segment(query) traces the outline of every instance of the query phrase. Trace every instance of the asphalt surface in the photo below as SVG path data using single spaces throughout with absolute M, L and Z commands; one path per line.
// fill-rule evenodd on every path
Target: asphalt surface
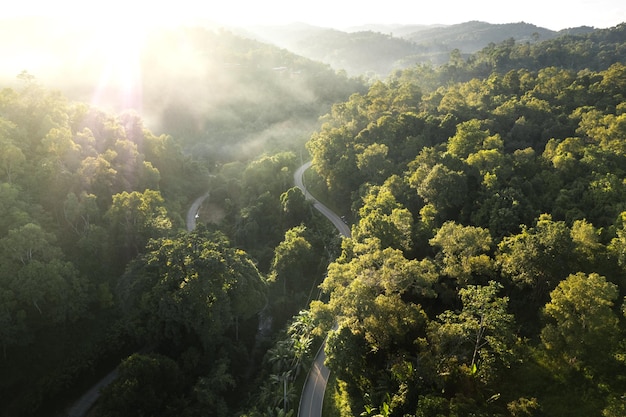
M 351 237 L 350 227 L 344 222 L 340 216 L 336 214 L 330 209 L 313 197 L 308 191 L 304 183 L 304 173 L 311 165 L 311 160 L 300 167 L 296 171 L 294 174 L 294 184 L 303 191 L 306 199 L 312 202 L 314 207 L 332 222 L 342 236 L 347 237 Z
M 318 351 L 314 361 L 311 366 L 304 385 L 300 401 L 298 415 L 300 417 L 321 417 L 324 397 L 327 383 L 329 377 L 330 371 L 324 364 L 325 358 L 325 353 L 324 351 L 325 341 Z
M 302 393 L 299 406 L 298 417 L 321 417 L 325 390 L 330 372 L 328 368 L 324 365 L 325 357 L 324 349 L 325 345 L 325 340 L 317 353 L 305 382 Z M 307 200 L 311 201 L 314 207 L 330 220 L 342 236 L 347 237 L 351 236 L 350 228 L 341 218 L 327 207 L 314 198 L 307 190 L 304 183 L 304 173 L 311 165 L 310 160 L 295 171 L 294 176 L 294 182 L 296 186 L 302 190 Z
M 187 230 L 190 232 L 195 229 L 196 223 L 196 217 L 203 202 L 209 197 L 209 193 L 206 193 L 195 200 L 188 211 L 186 220 Z
M 115 369 L 102 379 L 88 391 L 77 401 L 74 404 L 67 412 L 66 417 L 85 417 L 89 411 L 99 398 L 101 389 L 110 384 L 117 377 L 118 373 L 117 369 Z

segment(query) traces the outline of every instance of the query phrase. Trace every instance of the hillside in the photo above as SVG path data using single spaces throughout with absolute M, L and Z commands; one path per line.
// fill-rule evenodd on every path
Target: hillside
M 24 70 L 49 88 L 58 90 L 70 99 L 89 103 L 106 111 L 119 112 L 134 108 L 154 132 L 171 134 L 185 143 L 186 150 L 206 155 L 211 154 L 213 159 L 230 158 L 234 153 L 244 159 L 260 152 L 267 143 L 289 141 L 298 136 L 301 143 L 317 126 L 319 116 L 327 112 L 333 102 L 345 99 L 353 92 L 364 90 L 362 83 L 337 74 L 326 65 L 273 46 L 239 36 L 221 27 L 135 28 L 131 25 L 108 32 L 94 32 L 87 23 L 76 25 L 57 20 L 36 19 L 8 20 L 0 28 L 0 52 L 4 58 L 0 69 L 0 80 L 11 87 L 16 85 L 15 77 Z
M 343 241 L 341 255 L 329 265 L 321 299 L 310 303 L 320 334 L 327 334 L 325 362 L 331 372 L 329 407 L 341 416 L 384 414 L 390 416 L 623 416 L 626 363 L 622 354 L 626 335 L 624 308 L 626 260 L 626 108 L 625 95 L 626 67 L 623 63 L 624 25 L 583 35 L 558 38 L 529 46 L 505 42 L 435 69 L 420 67 L 396 72 L 387 82 L 374 82 L 367 93 L 334 106 L 323 127 L 308 143 L 313 168 L 331 200 L 354 218 L 350 238 Z M 499 64 L 489 67 L 489 56 Z
M 212 395 L 221 408 L 241 409 L 241 392 L 250 393 L 249 379 L 256 377 L 270 338 L 303 307 L 311 287 L 319 279 L 332 236 L 317 227 L 314 236 L 308 229 L 318 222 L 297 195 L 287 194 L 306 140 L 320 125 L 319 119 L 334 103 L 366 88 L 359 82 L 337 74 L 327 66 L 265 44 L 210 28 L 179 28 L 139 34 L 126 27 L 97 37 L 88 29 L 37 20 L 13 23 L 24 36 L 0 42 L 5 59 L 2 71 L 33 70 L 3 75 L 0 81 L 0 297 L 0 416 L 56 416 L 97 379 L 121 363 L 120 377 L 151 375 L 139 391 L 124 390 L 124 395 L 110 394 L 115 399 L 132 397 L 129 414 L 144 406 L 158 411 L 171 401 L 174 407 L 203 410 Z M 283 251 L 284 259 L 274 266 L 274 250 L 285 238 L 286 231 L 297 226 L 295 239 L 307 240 L 299 281 L 291 281 L 289 247 Z M 183 219 L 192 200 L 210 191 L 211 199 L 199 209 L 199 229 L 187 234 Z M 261 307 L 274 323 L 256 338 Z M 149 392 L 162 378 L 168 380 L 158 402 Z M 108 404 L 110 415 L 124 416 L 120 404 Z M 204 378 L 222 378 L 223 384 L 207 383 Z M 182 269 L 160 274 L 171 267 L 173 260 Z M 192 396 L 179 403 L 177 396 Z M 184 356 L 187 365 L 175 363 Z
M 0 411 L 2 417 L 58 416 L 99 378 L 116 368 L 118 377 L 103 391 L 93 417 L 163 416 L 286 417 L 295 415 L 303 380 L 315 351 L 323 344 L 331 379 L 324 401 L 331 414 L 338 417 L 587 416 L 623 417 L 626 413 L 626 305 L 626 25 L 534 42 L 494 41 L 471 55 L 455 51 L 443 65 L 413 65 L 367 84 L 287 50 L 216 28 L 191 27 L 140 33 L 131 25 L 90 38 L 88 29 L 59 29 L 42 22 L 24 26 L 24 38 L 1 44 L 8 63 L 31 63 L 36 70 L 0 83 Z M 341 40 L 343 50 L 360 51 L 364 44 L 389 61 L 417 44 L 372 31 L 341 32 L 307 28 L 308 36 Z M 295 172 L 310 158 L 306 187 L 350 225 L 350 238 L 342 238 L 293 182 Z M 197 228 L 188 232 L 183 219 L 187 214 L 197 217 Z M 201 195 L 204 203 L 189 214 L 188 206 Z
M 312 59 L 327 63 L 336 69 L 342 69 L 351 75 L 364 75 L 383 78 L 396 69 L 400 69 L 423 63 L 439 65 L 447 62 L 452 51 L 458 49 L 463 56 L 479 51 L 490 44 L 498 44 L 511 38 L 520 43 L 534 43 L 554 38 L 566 34 L 581 34 L 591 32 L 594 28 L 584 27 L 557 32 L 526 23 L 496 24 L 474 21 L 450 26 L 382 25 L 369 25 L 352 28 L 347 31 L 342 31 L 299 24 L 283 26 L 247 28 L 246 33 L 256 36 L 261 40 L 275 44 Z

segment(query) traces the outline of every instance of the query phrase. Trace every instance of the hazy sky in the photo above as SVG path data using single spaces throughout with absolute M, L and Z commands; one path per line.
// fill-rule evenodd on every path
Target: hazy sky
M 418 0 L 311 0 L 307 1 L 287 0 L 211 0 L 207 1 L 191 0 L 155 0 L 149 3 L 142 0 L 109 0 L 105 1 L 75 0 L 20 0 L 4 5 L 1 16 L 6 17 L 33 15 L 61 16 L 86 23 L 116 18 L 143 18 L 144 22 L 155 21 L 162 23 L 192 18 L 210 19 L 227 25 L 272 24 L 283 24 L 297 21 L 316 25 L 340 28 L 370 23 L 435 24 L 452 24 L 475 20 L 497 23 L 525 22 L 555 30 L 582 25 L 604 28 L 614 26 L 626 20 L 626 0 L 530 0 L 511 2 L 491 0 L 479 0 L 475 1 L 459 0 L 422 1 Z

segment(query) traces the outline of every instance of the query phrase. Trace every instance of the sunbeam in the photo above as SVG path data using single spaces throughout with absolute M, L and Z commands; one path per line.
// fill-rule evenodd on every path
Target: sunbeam
M 92 104 L 97 105 L 113 100 L 120 109 L 135 109 L 141 112 L 142 104 L 142 55 L 144 43 L 148 34 L 148 27 L 134 14 L 120 15 L 113 21 L 108 21 L 94 28 L 95 32 L 91 47 L 94 56 L 100 63 L 100 75 L 93 93 Z

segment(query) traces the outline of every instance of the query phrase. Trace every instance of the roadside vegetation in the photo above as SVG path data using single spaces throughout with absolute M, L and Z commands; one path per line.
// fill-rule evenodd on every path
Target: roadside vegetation
M 233 59 L 250 59 L 240 48 L 250 48 L 274 64 L 279 59 L 310 69 L 292 78 L 261 65 L 237 73 L 243 83 L 268 88 L 268 103 L 279 103 L 288 86 L 322 91 L 289 114 L 301 121 L 288 142 L 285 135 L 265 135 L 258 152 L 236 153 L 252 143 L 258 126 L 279 128 L 283 106 L 250 119 L 262 101 L 227 108 L 238 115 L 236 126 L 215 114 L 194 114 L 196 130 L 186 132 L 176 116 L 164 122 L 173 132 L 154 134 L 136 113 L 111 114 L 46 89 L 30 74 L 22 73 L 20 87 L 0 90 L 0 391 L 2 416 L 36 416 L 62 412 L 81 390 L 119 364 L 119 378 L 106 388 L 93 413 L 97 416 L 293 416 L 314 348 L 328 333 L 327 364 L 332 373 L 329 404 L 338 416 L 624 416 L 626 256 L 626 68 L 623 63 L 626 26 L 532 44 L 502 42 L 466 58 L 454 54 L 442 67 L 415 66 L 369 85 L 279 51 L 223 34 L 222 41 L 234 44 Z M 293 172 L 310 157 L 313 163 L 310 181 L 352 224 L 352 238 L 342 240 L 293 185 Z M 183 219 L 192 200 L 208 192 L 210 197 L 200 210 L 197 229 L 186 233 Z M 229 146 L 220 151 L 220 133 L 227 136 Z M 287 103 L 297 104 L 297 94 L 289 94 Z

